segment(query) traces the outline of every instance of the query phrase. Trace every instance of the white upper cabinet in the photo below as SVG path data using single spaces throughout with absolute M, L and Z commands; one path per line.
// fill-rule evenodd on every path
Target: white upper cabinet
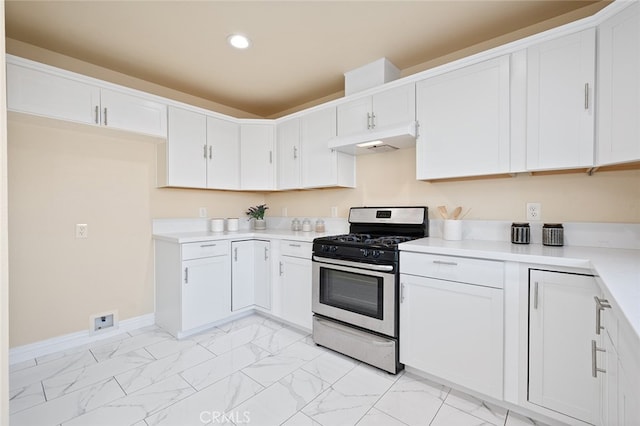
M 207 134 L 206 138 L 207 148 L 207 170 L 206 187 L 213 189 L 235 190 L 240 188 L 240 127 L 238 123 L 228 120 L 208 116 L 206 120 L 206 126 Z
M 246 190 L 271 190 L 275 189 L 274 144 L 274 125 L 270 124 L 241 124 L 240 131 L 241 185 L 241 189 Z
M 630 6 L 604 22 L 599 26 L 598 51 L 598 122 L 597 165 L 604 165 L 636 161 L 640 161 L 640 3 L 634 1 Z
M 459 69 L 418 82 L 416 86 L 418 133 L 416 144 L 416 168 L 417 178 L 426 180 L 509 173 L 510 167 L 509 131 L 510 127 L 510 63 L 508 55 Z
M 108 127 L 140 133 L 163 137 L 167 138 L 167 109 L 166 105 L 139 97 L 106 89 L 101 89 L 101 105 L 102 125 Z
M 545 170 L 590 167 L 594 165 L 594 137 L 595 29 L 589 29 L 538 44 L 527 49 L 528 88 L 527 99 L 527 170 Z
M 409 123 L 415 121 L 415 85 L 411 83 L 368 96 L 343 103 L 337 106 L 337 136 L 346 136 L 363 133 Z
M 286 190 L 287 189 L 299 189 L 301 186 L 301 160 L 300 137 L 300 118 L 294 118 L 277 124 L 277 130 L 278 176 L 278 189 Z
M 205 186 L 207 175 L 207 153 L 206 116 L 195 112 L 179 108 L 169 107 L 168 112 L 169 124 L 166 151 L 166 186 L 201 188 Z
M 132 93 L 126 93 L 126 89 L 115 91 L 73 78 L 74 74 L 57 70 L 48 72 L 44 70 L 30 68 L 25 66 L 9 63 L 7 67 L 7 95 L 8 109 L 16 111 L 86 124 L 90 124 L 167 138 L 167 114 L 166 105 L 150 100 Z
M 100 89 L 89 84 L 9 63 L 7 63 L 7 106 L 9 110 L 44 116 L 87 124 L 99 124 Z
M 355 157 L 332 149 L 328 149 L 328 141 L 336 135 L 336 108 L 332 107 L 314 111 L 304 115 L 300 118 L 302 162 L 301 168 L 302 174 L 302 186 L 306 188 L 338 186 L 343 187 L 355 187 Z

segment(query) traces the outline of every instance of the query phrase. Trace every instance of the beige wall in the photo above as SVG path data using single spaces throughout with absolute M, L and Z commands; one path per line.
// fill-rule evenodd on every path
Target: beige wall
M 269 194 L 266 200 L 274 213 L 279 215 L 283 207 L 287 207 L 289 216 L 307 217 L 330 216 L 331 206 L 338 206 L 339 216 L 346 217 L 349 206 L 368 205 L 425 205 L 431 208 L 430 217 L 436 218 L 434 206 L 445 205 L 451 208 L 459 205 L 471 210 L 466 219 L 524 221 L 526 202 L 542 202 L 542 219 L 547 222 L 640 222 L 640 170 L 595 173 L 592 177 L 582 173 L 544 176 L 531 176 L 522 173 L 516 177 L 432 183 L 415 180 L 415 149 L 404 149 L 393 152 L 367 155 L 357 157 L 357 189 L 328 189 L 317 191 L 298 191 Z
M 117 309 L 121 320 L 152 313 L 154 309 L 153 272 L 153 253 L 151 235 L 151 219 L 163 217 L 197 217 L 199 207 L 207 207 L 210 216 L 242 216 L 247 206 L 263 202 L 264 194 L 155 188 L 156 166 L 156 144 L 145 138 L 120 134 L 82 126 L 64 126 L 53 120 L 27 118 L 18 114 L 10 114 L 8 126 L 10 259 L 10 345 L 14 347 L 73 332 L 87 330 L 90 315 Z M 88 239 L 75 239 L 75 223 L 88 223 Z

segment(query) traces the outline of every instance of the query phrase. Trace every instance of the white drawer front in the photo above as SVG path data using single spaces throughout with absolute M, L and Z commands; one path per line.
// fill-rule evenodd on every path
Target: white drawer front
M 480 285 L 497 288 L 503 288 L 504 278 L 504 262 L 451 256 L 445 256 L 405 252 L 401 252 L 400 263 L 400 272 L 406 274 Z
M 229 241 L 201 241 L 203 242 L 189 243 L 182 244 L 182 260 L 228 255 L 230 250 Z
M 280 244 L 281 255 L 291 256 L 296 257 L 311 259 L 312 253 L 312 243 L 308 242 L 304 242 L 289 240 L 282 240 Z

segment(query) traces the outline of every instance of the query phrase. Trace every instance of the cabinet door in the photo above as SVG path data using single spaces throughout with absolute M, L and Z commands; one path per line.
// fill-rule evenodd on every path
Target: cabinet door
M 598 50 L 598 124 L 597 163 L 602 165 L 640 160 L 640 77 L 640 7 L 640 3 L 632 2 L 630 6 L 606 21 L 599 26 Z
M 167 107 L 159 103 L 135 96 L 105 89 L 101 89 L 101 115 L 102 125 L 109 127 L 167 138 Z
M 7 108 L 10 110 L 88 124 L 99 124 L 100 89 L 94 86 L 69 79 L 38 71 L 12 64 L 7 64 Z
M 373 95 L 372 102 L 373 119 L 372 117 L 373 130 L 378 130 L 399 125 L 407 124 L 414 121 L 416 116 L 415 89 L 415 84 L 408 84 Z
M 251 240 L 245 241 L 232 241 L 232 310 L 235 311 L 249 307 L 253 305 L 255 300 L 254 291 L 255 287 L 254 282 L 256 277 L 254 268 L 255 262 L 255 241 Z
M 355 157 L 347 154 L 338 152 L 328 148 L 328 140 L 336 136 L 336 108 L 327 108 L 304 115 L 301 119 L 301 140 L 302 162 L 301 166 L 302 176 L 302 187 L 307 188 L 336 186 L 349 187 L 355 187 Z
M 527 169 L 532 170 L 557 169 L 588 167 L 594 165 L 594 110 L 595 54 L 595 29 L 589 29 L 576 34 L 569 35 L 528 48 L 527 52 L 528 70 L 527 121 Z
M 168 185 L 180 187 L 204 188 L 206 180 L 206 117 L 202 114 L 169 106 L 168 113 L 169 122 L 167 144 L 167 165 Z
M 269 310 L 271 309 L 271 258 L 270 241 L 255 241 L 254 252 L 254 277 L 254 301 L 255 305 L 263 308 Z
M 508 173 L 510 166 L 509 131 L 510 127 L 509 98 L 510 91 L 509 70 L 509 57 L 505 56 L 457 70 L 419 82 L 416 89 L 417 117 L 419 124 L 419 135 L 416 143 L 417 179 L 436 179 Z
M 233 190 L 240 189 L 240 125 L 234 122 L 214 117 L 207 117 L 206 121 L 207 165 L 207 188 Z
M 241 162 L 241 189 L 248 190 L 270 190 L 274 189 L 274 130 L 272 125 L 266 124 L 242 124 L 240 128 Z
M 401 279 L 400 330 L 400 361 L 407 365 L 502 400 L 503 386 L 503 290 L 402 274 Z
M 231 286 L 229 260 L 228 256 L 213 257 L 184 261 L 182 275 L 182 330 L 189 330 L 225 318 L 230 314 Z
M 312 264 L 310 259 L 305 259 L 286 256 L 281 256 L 280 264 L 281 310 L 282 318 L 290 322 L 307 329 L 312 329 L 312 312 L 311 308 L 312 286 Z
M 618 356 L 615 348 L 608 334 L 603 332 L 601 342 L 605 350 L 601 357 L 598 361 L 600 362 L 604 358 L 605 373 L 598 373 L 600 380 L 600 409 L 601 417 L 599 425 L 618 425 Z
M 599 295 L 594 278 L 590 276 L 534 270 L 530 270 L 529 341 L 529 401 L 533 403 L 595 425 L 598 419 L 598 379 L 592 376 L 592 340 L 596 339 L 595 328 L 594 296 Z
M 297 117 L 278 124 L 277 127 L 277 144 L 278 162 L 277 166 L 278 174 L 278 189 L 298 189 L 301 185 L 301 163 L 300 159 L 301 155 L 300 144 L 300 121 Z
M 368 96 L 343 103 L 337 106 L 337 136 L 345 136 L 367 132 L 371 129 L 372 98 Z

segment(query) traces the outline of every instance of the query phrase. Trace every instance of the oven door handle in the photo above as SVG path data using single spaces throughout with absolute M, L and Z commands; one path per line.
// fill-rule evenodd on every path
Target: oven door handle
M 375 271 L 388 272 L 392 272 L 395 266 L 389 265 L 381 265 L 346 261 L 342 260 L 319 257 L 314 255 L 312 259 L 317 262 L 336 265 L 341 266 L 352 267 L 369 270 Z

